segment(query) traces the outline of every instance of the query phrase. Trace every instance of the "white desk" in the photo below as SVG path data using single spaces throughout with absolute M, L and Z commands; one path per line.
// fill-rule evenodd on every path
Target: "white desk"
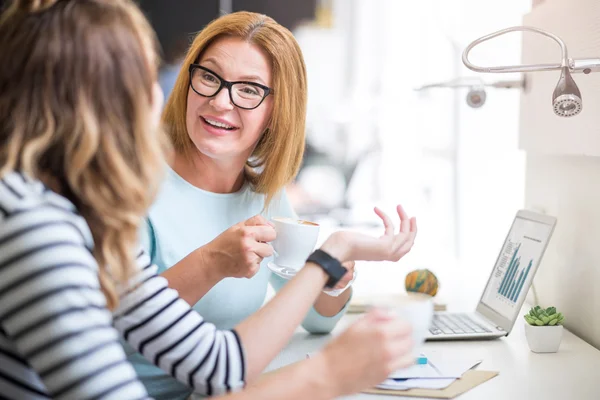
M 510 335 L 499 339 L 480 341 L 425 342 L 423 352 L 433 358 L 441 353 L 446 358 L 473 360 L 484 360 L 476 369 L 500 372 L 499 375 L 459 396 L 461 400 L 600 400 L 600 350 L 596 349 L 565 329 L 558 353 L 538 354 L 531 352 L 526 341 L 522 316 L 530 309 L 528 305 L 522 309 Z M 489 276 L 489 270 L 479 265 L 451 266 L 435 271 L 442 284 L 438 298 L 446 303 L 449 311 L 473 311 L 476 306 Z M 402 266 L 391 263 L 377 263 L 371 267 L 363 262 L 356 264 L 360 271 L 355 287 L 358 293 L 361 285 L 378 288 L 386 293 L 396 289 L 399 283 L 403 286 L 407 262 L 403 261 Z M 307 353 L 317 351 L 331 339 L 332 335 L 311 335 L 299 327 L 288 345 L 269 366 L 269 371 L 306 358 Z M 360 393 L 342 398 L 346 400 L 379 400 L 416 399 L 408 397 L 377 395 Z M 349 314 L 342 319 L 332 334 L 337 335 L 361 315 Z
M 450 342 L 426 342 L 423 351 L 432 357 L 437 353 L 443 352 L 444 358 L 449 357 L 484 360 L 478 369 L 500 372 L 498 376 L 459 396 L 460 400 L 516 400 L 520 399 L 535 400 L 575 400 L 600 399 L 600 352 L 565 329 L 559 352 L 552 354 L 537 354 L 530 351 L 525 338 L 523 322 L 520 317 L 509 337 L 488 341 Z M 310 335 L 299 328 L 287 347 L 269 366 L 269 371 L 305 358 L 307 353 L 316 351 L 331 339 L 331 335 Z M 365 394 L 361 393 L 343 398 L 357 400 L 410 399 L 405 397 Z M 360 315 L 349 314 L 342 319 L 333 334 L 340 332 Z

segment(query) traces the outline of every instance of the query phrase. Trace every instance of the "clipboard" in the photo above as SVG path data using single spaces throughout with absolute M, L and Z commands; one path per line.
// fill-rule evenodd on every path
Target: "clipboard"
M 491 371 L 469 370 L 463 374 L 461 378 L 456 380 L 449 386 L 441 390 L 425 389 L 394 390 L 372 389 L 364 390 L 363 393 L 387 395 L 389 396 L 420 397 L 442 399 L 452 399 L 485 382 L 493 378 L 498 375 L 498 372 Z

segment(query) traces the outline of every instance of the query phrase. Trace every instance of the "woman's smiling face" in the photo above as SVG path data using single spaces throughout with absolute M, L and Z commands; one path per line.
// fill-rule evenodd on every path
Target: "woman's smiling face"
M 225 86 L 213 97 L 204 97 L 195 92 L 190 85 L 188 90 L 186 120 L 187 131 L 191 140 L 202 155 L 218 160 L 248 159 L 258 141 L 267 127 L 273 108 L 273 96 L 269 95 L 256 109 L 248 110 L 237 107 L 231 102 L 229 92 Z M 226 37 L 217 40 L 205 50 L 198 64 L 213 72 L 224 80 L 252 82 L 272 88 L 272 72 L 269 58 L 261 48 L 249 42 L 233 37 Z M 208 72 L 199 69 L 194 72 L 212 81 L 214 77 Z

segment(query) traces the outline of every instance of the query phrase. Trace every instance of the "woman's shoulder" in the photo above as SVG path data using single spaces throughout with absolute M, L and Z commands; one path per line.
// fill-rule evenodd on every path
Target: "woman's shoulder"
M 43 236 L 50 237 L 56 235 L 61 237 L 65 235 L 89 248 L 93 246 L 92 235 L 86 222 L 72 202 L 45 186 L 41 181 L 31 178 L 21 172 L 9 172 L 0 178 L 0 242 L 2 242 L 2 237 L 14 239 L 20 236 L 21 240 L 35 239 L 43 231 Z
M 285 188 L 283 188 L 275 194 L 266 208 L 264 212 L 267 218 L 279 217 L 283 217 L 296 218 L 296 214 L 288 196 Z
M 0 292 L 10 293 L 0 307 L 0 314 L 11 312 L 22 309 L 21 302 L 41 298 L 43 292 L 52 293 L 54 300 L 65 296 L 72 300 L 73 296 L 69 288 L 84 288 L 99 295 L 98 265 L 93 255 L 92 236 L 84 218 L 78 214 L 76 208 L 67 199 L 52 191 L 39 182 L 17 173 L 10 173 L 0 178 L 0 284 Z M 104 305 L 103 297 L 93 297 L 98 299 L 98 305 Z

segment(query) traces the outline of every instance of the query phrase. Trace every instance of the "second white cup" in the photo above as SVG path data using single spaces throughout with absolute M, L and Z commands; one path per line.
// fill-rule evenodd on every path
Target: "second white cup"
M 369 305 L 389 310 L 403 320 L 411 325 L 412 331 L 412 337 L 414 345 L 412 352 L 413 357 L 418 357 L 432 322 L 434 311 L 433 297 L 420 293 L 407 293 L 402 295 L 376 296 L 369 299 Z

